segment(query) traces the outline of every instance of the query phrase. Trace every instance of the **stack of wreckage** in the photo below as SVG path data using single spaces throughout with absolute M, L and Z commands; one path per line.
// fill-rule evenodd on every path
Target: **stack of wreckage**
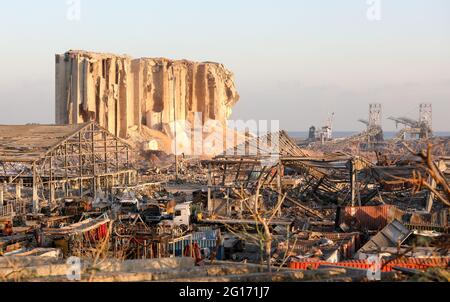
M 218 281 L 275 280 L 335 280 L 360 281 L 367 280 L 367 270 L 372 268 L 371 256 L 379 256 L 383 280 L 401 280 L 427 277 L 433 280 L 445 279 L 445 269 L 449 264 L 448 205 L 440 201 L 444 190 L 421 166 L 420 158 L 405 152 L 403 160 L 392 162 L 380 155 L 375 162 L 364 157 L 343 153 L 321 154 L 298 147 L 283 131 L 263 137 L 254 137 L 209 160 L 190 160 L 176 161 L 186 165 L 184 178 L 150 181 L 182 169 L 171 164 L 164 172 L 147 170 L 145 174 L 139 172 L 139 162 L 134 160 L 134 151 L 126 142 L 93 122 L 72 126 L 0 126 L 0 199 L 1 203 L 0 222 L 2 234 L 0 238 L 1 270 L 3 279 L 38 280 L 66 280 L 67 259 L 82 259 L 81 278 L 97 281 L 168 280 Z M 432 162 L 448 181 L 450 157 L 441 156 Z M 412 181 L 420 170 L 422 179 L 429 180 L 430 186 L 416 187 Z
M 209 210 L 223 216 L 237 216 L 244 224 L 242 203 L 254 198 L 257 186 L 265 205 L 269 208 L 276 204 L 276 200 L 284 199 L 277 216 L 292 220 L 290 238 L 279 243 L 275 255 L 284 257 L 284 262 L 296 263 L 290 267 L 306 267 L 297 264 L 315 262 L 340 263 L 347 260 L 364 259 L 373 254 L 382 255 L 390 260 L 398 256 L 410 258 L 411 263 L 415 263 L 415 258 L 437 259 L 445 267 L 448 263 L 448 205 L 434 202 L 435 198 L 433 191 L 425 189 L 419 190 L 415 189 L 408 180 L 419 170 L 419 160 L 411 155 L 409 160 L 389 165 L 384 162 L 373 163 L 362 157 L 341 154 L 325 155 L 318 157 L 309 157 L 304 150 L 299 149 L 285 153 L 281 152 L 279 160 L 272 166 L 262 164 L 263 158 L 219 158 L 207 164 L 213 169 L 210 186 L 215 197 L 218 191 L 226 191 L 221 199 L 222 204 L 212 196 Z M 448 177 L 447 158 L 443 157 L 435 162 L 436 167 Z M 282 229 L 275 228 L 274 231 L 286 235 Z M 230 174 L 235 179 L 227 183 Z M 247 178 L 238 177 L 246 174 Z M 278 224 L 275 220 L 270 223 Z
M 200 127 L 215 119 L 224 127 L 238 98 L 231 73 L 221 64 L 160 59 L 132 59 L 124 56 L 71 51 L 56 57 L 56 121 L 67 125 L 44 125 L 0 126 L 0 277 L 4 280 L 52 281 L 317 281 L 367 281 L 377 259 L 382 280 L 449 280 L 449 258 L 450 153 L 448 141 L 438 138 L 428 138 L 428 127 L 423 132 L 428 139 L 410 142 L 410 149 L 422 150 L 431 142 L 436 146 L 426 154 L 413 154 L 398 141 L 381 143 L 380 106 L 372 106 L 367 130 L 360 136 L 338 142 L 325 140 L 320 144 L 302 148 L 283 131 L 260 136 L 245 135 L 245 140 L 215 157 L 199 158 L 171 155 L 166 143 L 172 139 L 168 126 L 180 117 L 193 122 L 197 111 L 204 112 Z M 361 137 L 368 141 L 363 151 L 359 146 Z M 331 131 L 331 124 L 324 130 Z

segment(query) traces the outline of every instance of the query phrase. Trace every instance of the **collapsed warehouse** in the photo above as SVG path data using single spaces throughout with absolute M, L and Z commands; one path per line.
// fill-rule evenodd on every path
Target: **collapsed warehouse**
M 0 126 L 1 147 L 0 156 L 3 172 L 0 177 L 2 193 L 1 197 L 10 190 L 11 185 L 15 188 L 16 196 L 16 201 L 30 201 L 22 198 L 22 190 L 31 190 L 33 194 L 28 194 L 32 204 L 34 214 L 38 212 L 41 206 L 40 200 L 45 200 L 48 206 L 52 206 L 58 198 L 72 196 L 75 189 L 80 197 L 87 193 L 95 197 L 97 193 L 97 188 L 109 191 L 116 185 L 124 185 L 136 182 L 136 174 L 131 161 L 131 151 L 129 145 L 119 138 L 112 135 L 93 122 L 84 124 L 59 126 L 50 125 Z M 21 212 L 19 204 L 13 204 L 13 210 Z

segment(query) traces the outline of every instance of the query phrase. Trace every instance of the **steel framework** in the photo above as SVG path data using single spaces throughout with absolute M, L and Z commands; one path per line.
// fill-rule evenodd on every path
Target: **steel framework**
M 0 150 L 0 165 L 3 169 L 0 173 L 0 181 L 3 185 L 2 191 L 8 191 L 8 186 L 16 186 L 16 199 L 22 199 L 22 187 L 32 189 L 31 197 L 34 213 L 39 210 L 40 201 L 45 200 L 53 204 L 61 197 L 90 195 L 94 197 L 99 190 L 109 192 L 113 186 L 137 183 L 137 173 L 133 166 L 131 146 L 95 123 L 91 122 L 75 126 L 75 131 L 70 132 L 60 126 L 30 126 L 25 133 L 20 132 L 23 137 L 9 145 L 8 149 Z M 6 127 L 10 127 L 10 131 L 14 131 L 14 126 L 0 126 L 0 140 L 7 141 L 9 137 L 5 137 Z M 68 134 L 58 138 L 54 144 L 54 139 L 60 129 Z M 46 139 L 53 143 L 45 144 Z M 36 153 L 37 146 L 42 147 Z

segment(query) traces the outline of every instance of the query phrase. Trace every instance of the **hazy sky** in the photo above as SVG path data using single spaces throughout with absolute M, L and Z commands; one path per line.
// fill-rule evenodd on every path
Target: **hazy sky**
M 381 21 L 370 21 L 367 17 L 368 3 L 364 0 L 283 0 L 273 1 L 251 0 L 191 0 L 139 1 L 81 0 L 81 20 L 73 22 L 66 17 L 69 6 L 66 0 L 16 0 L 0 3 L 0 124 L 16 124 L 33 122 L 50 123 L 54 122 L 54 54 L 71 49 L 82 49 L 127 54 L 136 57 L 145 56 L 220 62 L 233 71 L 241 99 L 234 109 L 233 119 L 279 119 L 283 128 L 289 130 L 307 130 L 311 124 L 322 125 L 331 112 L 335 112 L 335 130 L 359 130 L 364 127 L 356 121 L 360 118 L 367 118 L 369 102 L 379 102 L 383 104 L 385 130 L 392 130 L 396 125 L 386 119 L 389 115 L 417 117 L 419 102 L 433 102 L 435 130 L 450 130 L 450 0 L 381 0 Z

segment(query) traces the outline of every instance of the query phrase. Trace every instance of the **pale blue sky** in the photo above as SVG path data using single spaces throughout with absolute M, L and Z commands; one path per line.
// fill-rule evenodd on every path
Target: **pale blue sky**
M 245 0 L 190 0 L 148 1 L 81 0 L 81 20 L 77 22 L 66 20 L 67 7 L 66 0 L 17 0 L 0 3 L 0 67 L 0 124 L 16 124 L 32 122 L 51 123 L 54 118 L 54 55 L 72 48 L 128 54 L 134 57 L 146 56 L 221 62 L 234 72 L 241 99 L 234 109 L 233 119 L 280 119 L 282 127 L 288 130 L 306 130 L 312 124 L 319 125 L 325 122 L 329 113 L 335 112 L 335 129 L 340 130 L 358 130 L 363 128 L 356 119 L 366 117 L 369 102 L 381 102 L 384 107 L 384 129 L 393 130 L 395 125 L 385 119 L 390 115 L 417 116 L 419 102 L 432 102 L 434 106 L 434 125 L 436 130 L 450 130 L 450 0 L 382 0 L 382 20 L 371 23 L 366 17 L 368 6 L 365 0 L 281 0 L 277 1 Z

